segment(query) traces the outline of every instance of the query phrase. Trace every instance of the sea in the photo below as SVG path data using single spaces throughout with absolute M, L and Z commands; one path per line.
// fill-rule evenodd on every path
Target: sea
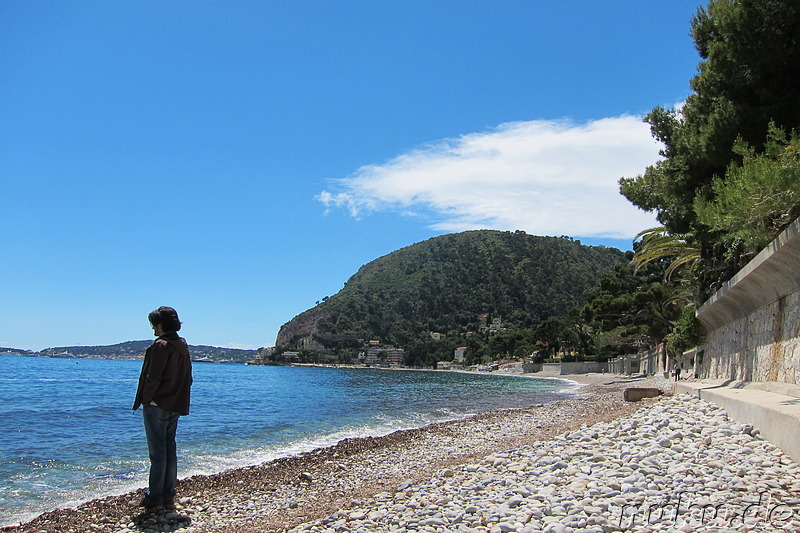
M 568 381 L 486 373 L 373 369 L 253 366 L 209 363 L 194 363 L 191 414 L 180 419 L 178 430 L 179 477 L 214 473 L 307 452 L 348 438 L 385 435 L 397 430 L 421 427 L 431 423 L 459 419 L 480 412 L 523 407 L 555 401 L 574 393 L 577 384 Z M 32 357 L 5 355 L 0 356 L 0 526 L 28 521 L 45 511 L 75 506 L 94 498 L 130 492 L 147 485 L 148 459 L 140 411 L 131 411 L 142 361 Z

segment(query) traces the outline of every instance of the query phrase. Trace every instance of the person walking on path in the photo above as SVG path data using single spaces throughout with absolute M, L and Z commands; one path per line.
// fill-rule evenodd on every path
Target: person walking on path
M 141 404 L 150 461 L 149 486 L 140 505 L 147 508 L 163 505 L 173 506 L 177 481 L 177 463 L 176 434 L 179 417 L 189 413 L 192 374 L 190 354 L 186 340 L 178 335 L 181 325 L 176 311 L 170 307 L 160 307 L 149 314 L 148 319 L 157 338 L 146 351 L 133 407 L 135 412 Z

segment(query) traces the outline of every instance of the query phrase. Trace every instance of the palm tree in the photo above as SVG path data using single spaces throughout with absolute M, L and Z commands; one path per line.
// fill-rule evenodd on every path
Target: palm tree
M 630 264 L 634 267 L 634 272 L 638 272 L 639 269 L 652 262 L 670 258 L 674 258 L 666 270 L 663 278 L 668 282 L 677 270 L 687 265 L 693 268 L 701 260 L 701 251 L 699 247 L 691 244 L 681 236 L 670 234 L 665 227 L 655 227 L 643 231 L 636 235 L 635 241 L 641 240 L 638 248 L 635 252 Z

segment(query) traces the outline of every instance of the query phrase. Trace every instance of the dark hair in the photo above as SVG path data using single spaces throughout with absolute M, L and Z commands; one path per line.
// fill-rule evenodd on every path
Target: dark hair
M 149 313 L 148 318 L 149 322 L 154 326 L 160 324 L 165 333 L 168 332 L 178 332 L 181 328 L 181 323 L 174 308 L 163 306 Z

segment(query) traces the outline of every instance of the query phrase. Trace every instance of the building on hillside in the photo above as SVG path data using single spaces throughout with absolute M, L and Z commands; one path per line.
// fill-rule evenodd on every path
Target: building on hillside
M 365 352 L 364 363 L 370 366 L 388 367 L 393 366 L 402 366 L 405 360 L 405 353 L 404 349 L 391 347 L 392 346 L 383 347 L 376 345 L 370 345 Z
M 376 366 L 380 363 L 381 359 L 381 353 L 382 351 L 380 347 L 376 345 L 372 345 L 371 341 L 365 353 L 364 363 L 371 366 Z
M 437 364 L 437 370 L 461 371 L 465 371 L 465 365 L 454 362 L 448 361 L 438 361 Z
M 275 347 L 263 347 L 258 349 L 255 356 L 248 362 L 245 364 L 254 365 L 265 365 L 269 363 L 269 359 Z
M 281 354 L 281 355 L 284 359 L 284 361 L 289 362 L 299 362 L 300 360 L 300 352 L 294 351 L 286 351 Z
M 438 332 L 430 332 L 430 336 L 432 340 L 437 341 L 441 340 L 444 336 L 444 335 Z
M 465 361 L 465 353 L 467 349 L 467 347 L 460 347 L 455 349 L 454 354 L 454 361 L 461 362 Z
M 404 364 L 405 358 L 405 353 L 404 349 L 400 348 L 392 348 L 385 351 L 385 363 L 391 366 L 400 366 Z
M 479 325 L 478 329 L 479 333 L 487 333 L 488 331 L 488 324 L 487 326 L 488 318 L 488 314 L 482 314 L 478 316 L 478 325 Z

